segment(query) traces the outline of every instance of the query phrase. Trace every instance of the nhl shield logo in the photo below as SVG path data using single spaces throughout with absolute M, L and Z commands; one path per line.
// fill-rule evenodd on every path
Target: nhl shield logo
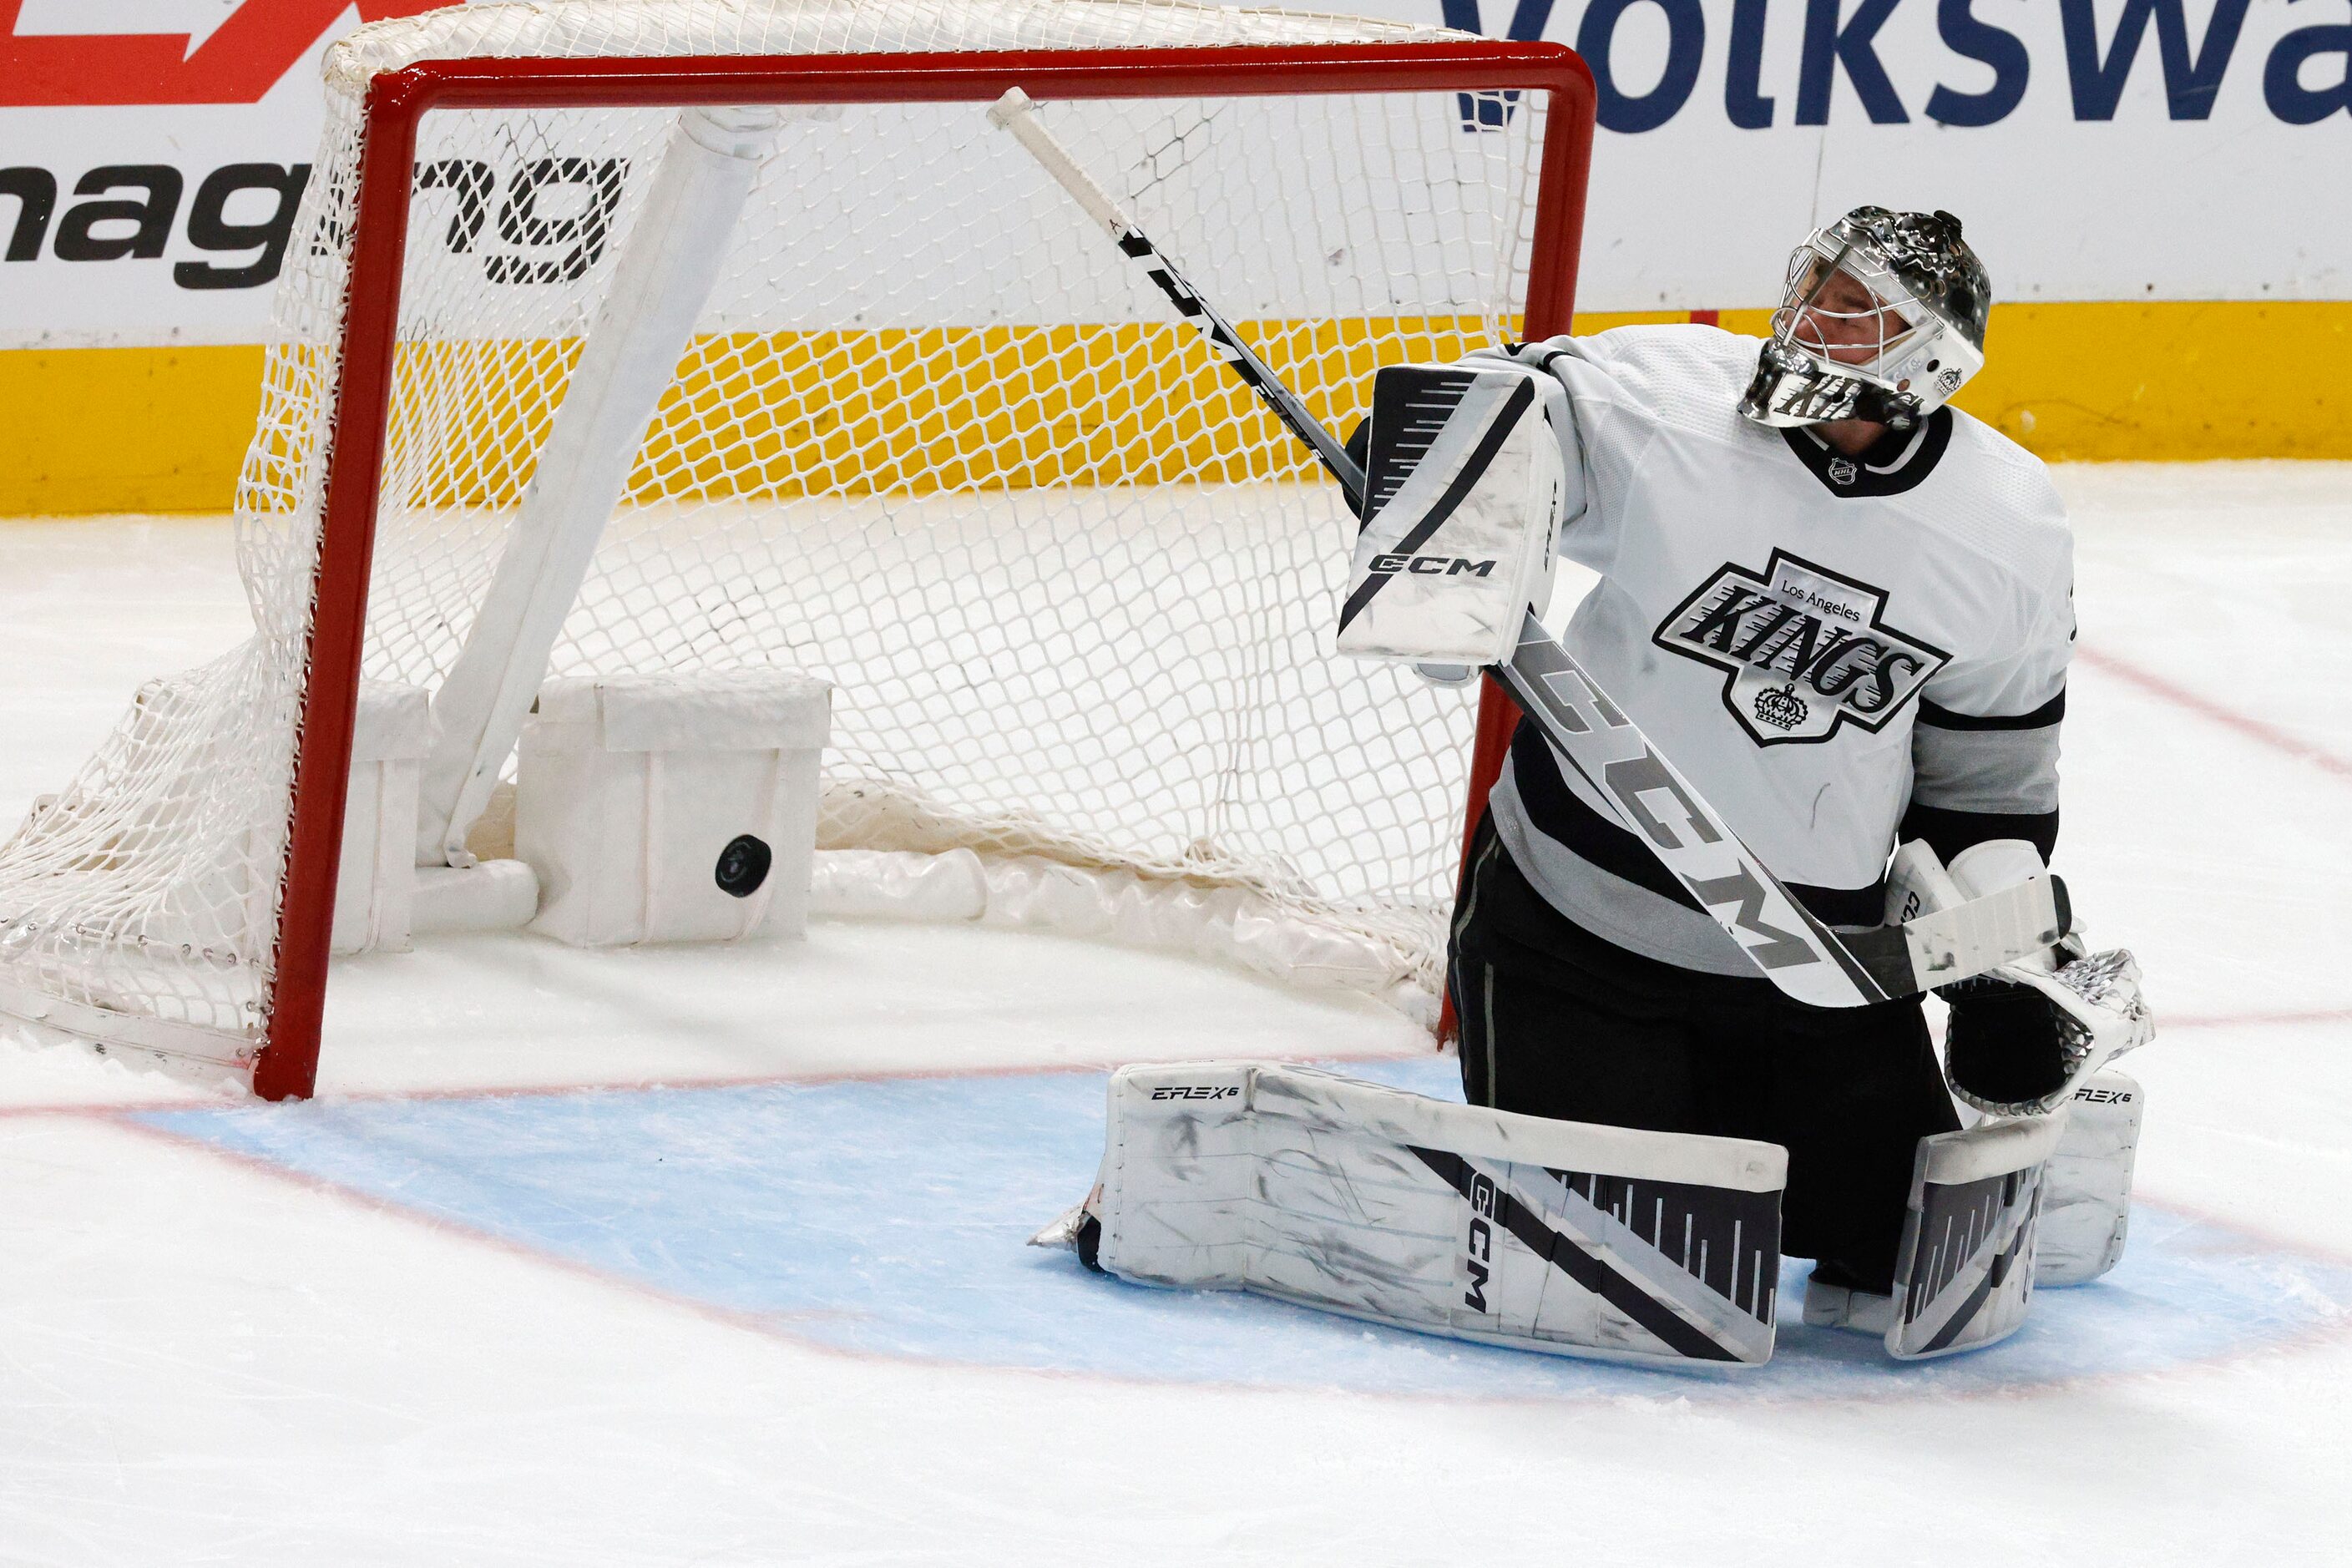
M 1654 643 L 1669 651 L 1727 672 L 1722 694 L 1725 706 L 1758 744 L 1825 742 L 1845 722 L 1873 732 L 1883 729 L 1950 658 L 1947 653 L 1884 622 L 1886 592 L 1776 550 L 1762 574 L 1727 563 L 1671 613 L 1653 636 Z

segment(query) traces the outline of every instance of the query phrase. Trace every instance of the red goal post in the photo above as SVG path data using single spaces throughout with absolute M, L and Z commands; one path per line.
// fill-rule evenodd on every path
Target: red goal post
M 1549 94 L 1523 331 L 1530 339 L 1567 331 L 1571 315 L 1593 116 L 1592 78 L 1571 50 L 1546 43 L 1464 43 L 846 56 L 464 59 L 421 62 L 374 79 L 366 97 L 351 278 L 332 422 L 323 537 L 315 570 L 284 885 L 277 919 L 275 998 L 254 1068 L 255 1092 L 271 1100 L 310 1094 L 316 1080 L 340 845 L 341 841 L 419 121 L 431 110 L 956 102 L 984 106 L 1017 85 L 1037 100 L 1399 91 L 1536 91 Z M 1491 681 L 1483 691 L 1464 834 L 1475 822 L 1517 714 Z

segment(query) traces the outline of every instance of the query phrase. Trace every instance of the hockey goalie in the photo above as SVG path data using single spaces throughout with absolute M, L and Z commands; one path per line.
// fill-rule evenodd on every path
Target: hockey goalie
M 1360 468 L 1362 527 L 1339 626 L 1341 653 L 1413 663 L 1434 679 L 1517 670 L 1523 718 L 1472 839 L 1452 925 L 1449 981 L 1466 1107 L 1253 1063 L 1132 1070 L 1116 1079 L 1100 1183 L 1058 1232 L 1106 1271 L 1154 1283 L 1235 1287 L 1442 1333 L 1625 1360 L 1752 1364 L 1770 1355 L 1780 1257 L 1811 1259 L 1805 1321 L 1874 1333 L 1904 1360 L 1992 1344 L 2022 1322 L 2034 1285 L 2094 1279 L 2119 1255 L 2140 1095 L 2105 1063 L 2152 1033 L 2128 953 L 2087 954 L 2066 909 L 2001 962 L 1950 966 L 1941 1062 L 1918 989 L 1882 985 L 1832 1007 L 1799 996 L 1774 967 L 1826 952 L 1859 974 L 1870 935 L 2045 882 L 2059 828 L 2059 739 L 2074 626 L 2068 524 L 2040 461 L 1947 402 L 1983 364 L 1990 283 L 1955 217 L 1860 206 L 1796 247 L 1767 342 L 1698 325 L 1640 327 L 1484 351 L 1455 365 L 1383 369 L 1349 456 Z M 1694 837 L 1743 845 L 1788 916 L 1732 918 L 1661 848 Z M 1513 664 L 1557 553 L 1597 572 L 1545 678 Z M 1579 761 L 1578 732 L 1607 724 L 1640 737 L 1647 772 Z

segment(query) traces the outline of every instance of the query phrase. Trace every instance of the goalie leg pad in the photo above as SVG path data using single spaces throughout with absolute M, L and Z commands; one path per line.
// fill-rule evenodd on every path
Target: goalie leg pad
M 2022 1325 L 2035 1280 L 2035 1235 L 2046 1163 L 2059 1142 L 2064 1118 L 2048 1116 L 1986 1122 L 1963 1131 L 1933 1135 L 1920 1142 L 1895 1279 L 1895 1320 L 1885 1334 L 1887 1352 L 1899 1361 L 1922 1359 L 1980 1348 L 2006 1338 Z
M 1136 1282 L 1186 1288 L 1242 1289 L 1306 1306 L 1437 1334 L 1559 1354 L 1674 1364 L 1761 1364 L 1772 1352 L 1785 1152 L 1775 1144 L 1573 1124 L 1444 1102 L 1313 1070 L 1265 1063 L 1130 1067 L 1112 1079 L 1106 1153 L 1089 1208 L 1101 1226 L 1096 1259 L 1103 1269 Z
M 2036 1284 L 2046 1288 L 2090 1283 L 2119 1262 L 2126 1244 L 2134 1161 L 2146 1096 L 2136 1079 L 2112 1070 L 2096 1073 L 2082 1084 L 2066 1108 L 2066 1127 L 2048 1163 L 2036 1251 Z
M 1565 391 L 1554 378 L 1522 369 L 1391 366 L 1375 376 L 1363 513 L 1336 643 L 1342 654 L 1433 665 L 1486 666 L 1509 658 L 1527 609 L 1548 600 L 1554 548 L 1568 483 L 1558 422 L 1569 420 Z

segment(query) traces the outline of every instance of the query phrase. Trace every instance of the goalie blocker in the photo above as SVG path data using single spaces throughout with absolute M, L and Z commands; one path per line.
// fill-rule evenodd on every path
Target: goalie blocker
M 1441 666 L 1480 667 L 1506 662 L 1517 646 L 1525 611 L 1549 599 L 1555 543 L 1567 486 L 1559 432 L 1570 420 L 1566 391 L 1556 379 L 1514 367 L 1481 369 L 1407 365 L 1383 368 L 1375 374 L 1366 457 L 1363 514 L 1339 620 L 1337 648 L 1354 657 Z

